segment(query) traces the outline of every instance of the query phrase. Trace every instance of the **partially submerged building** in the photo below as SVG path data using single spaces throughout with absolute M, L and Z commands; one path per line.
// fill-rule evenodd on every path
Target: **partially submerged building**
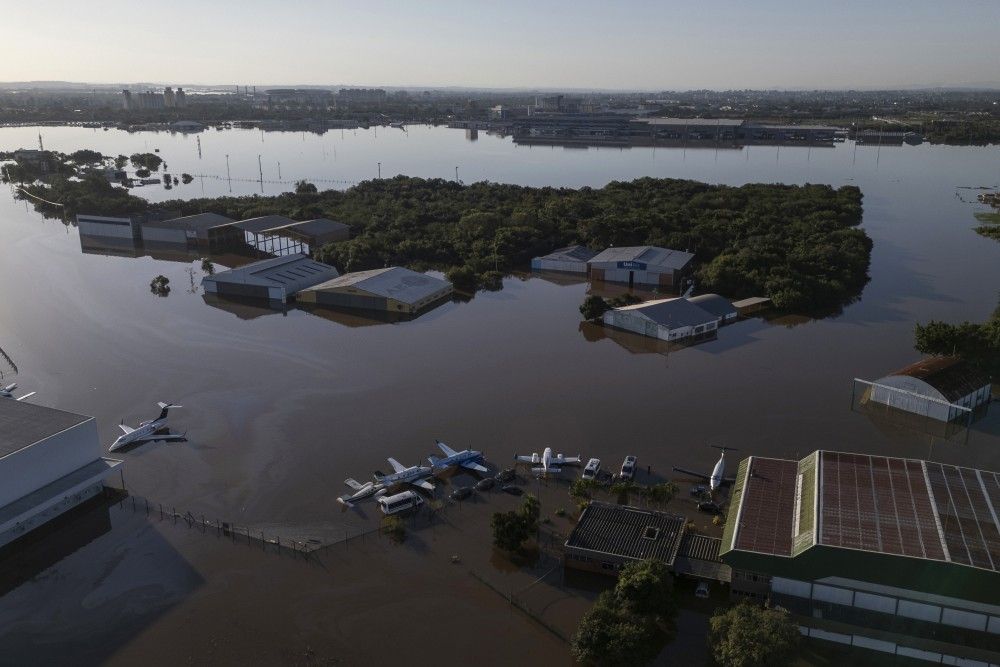
M 120 460 L 102 457 L 95 418 L 19 401 L 0 398 L 0 547 L 11 542 L 100 493 L 106 477 L 123 464 Z
M 181 246 L 209 250 L 220 250 L 218 230 L 234 221 L 230 218 L 219 214 L 208 212 L 157 221 L 146 221 L 140 225 L 140 235 L 143 243 L 152 245 L 161 244 Z
M 686 521 L 682 516 L 655 511 L 594 501 L 585 508 L 565 544 L 564 565 L 577 569 L 614 574 L 629 562 L 647 559 L 657 559 L 671 566 L 677 554 Z
M 592 280 L 621 283 L 631 286 L 640 285 L 671 288 L 679 285 L 683 276 L 689 271 L 694 255 L 687 252 L 652 246 L 610 247 L 588 260 L 588 275 Z
M 588 271 L 588 262 L 598 253 L 582 245 L 571 245 L 554 251 L 546 255 L 533 258 L 530 264 L 533 270 L 582 274 L 586 275 Z
M 603 314 L 604 325 L 610 326 L 666 341 L 693 342 L 713 337 L 717 334 L 719 318 L 713 313 L 709 312 L 685 298 L 680 297 L 649 301 L 633 305 L 610 309 Z
M 957 357 L 932 357 L 917 362 L 894 372 L 868 384 L 863 401 L 871 401 L 892 408 L 946 422 L 961 419 L 968 419 L 975 409 L 991 401 L 991 377 Z
M 453 291 L 453 286 L 448 281 L 400 267 L 378 269 L 349 273 L 318 284 L 302 292 L 298 301 L 324 306 L 414 314 L 448 297 Z
M 271 258 L 203 277 L 202 284 L 206 294 L 268 300 L 274 302 L 286 303 L 289 299 L 305 289 L 335 278 L 339 275 L 336 268 L 313 260 L 303 254 Z
M 751 457 L 740 463 L 721 546 L 721 559 L 733 568 L 732 591 L 737 597 L 766 598 L 792 612 L 809 636 L 953 665 L 955 657 L 997 663 L 1000 651 L 1000 473 L 920 460 L 818 450 L 800 461 Z
M 276 255 L 296 254 L 300 253 L 311 255 L 315 249 L 325 244 L 350 239 L 350 228 L 346 224 L 324 218 L 301 221 L 296 221 L 282 215 L 267 215 L 229 223 L 225 228 L 219 230 L 219 234 L 224 236 L 229 247 L 245 245 L 256 251 Z
M 687 298 L 689 302 L 716 316 L 718 325 L 721 326 L 736 321 L 738 314 L 737 310 L 731 302 L 718 294 L 709 293 Z

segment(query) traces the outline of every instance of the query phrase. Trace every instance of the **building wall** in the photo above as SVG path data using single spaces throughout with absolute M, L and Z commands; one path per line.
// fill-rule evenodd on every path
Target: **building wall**
M 967 417 L 969 413 L 953 406 L 958 405 L 973 409 L 991 401 L 991 386 L 986 385 L 950 404 L 941 393 L 924 381 L 910 376 L 895 375 L 881 378 L 870 389 L 869 398 L 873 401 L 898 409 L 918 414 L 941 421 L 948 421 Z
M 673 329 L 655 322 L 635 311 L 613 309 L 606 312 L 603 316 L 603 322 L 607 325 L 666 341 L 680 341 L 692 338 L 714 335 L 718 326 L 717 322 L 713 319 L 695 327 L 690 326 L 678 327 Z
M 145 242 L 179 244 L 186 245 L 190 242 L 195 243 L 197 239 L 197 235 L 194 231 L 190 231 L 177 227 L 160 227 L 147 225 L 143 225 L 140 230 L 142 239 Z
M 102 455 L 95 420 L 91 418 L 81 424 L 54 435 L 36 444 L 4 457 L 0 459 L 0 508 L 92 462 Z
M 10 528 L 0 533 L 0 547 L 5 545 L 21 537 L 102 492 L 104 486 L 103 482 L 95 482 L 87 485 L 66 495 L 53 505 Z
M 676 272 L 671 269 L 661 270 L 649 267 L 643 270 L 617 268 L 616 263 L 590 265 L 590 279 L 625 284 L 629 284 L 631 275 L 632 284 L 668 287 L 675 285 Z
M 77 222 L 78 228 L 81 234 L 124 239 L 135 239 L 135 231 L 132 220 L 128 218 L 123 218 L 83 215 L 77 215 Z
M 532 270 L 541 270 L 580 274 L 587 274 L 588 270 L 588 266 L 585 262 L 571 261 L 562 261 L 550 259 L 538 258 L 532 259 Z

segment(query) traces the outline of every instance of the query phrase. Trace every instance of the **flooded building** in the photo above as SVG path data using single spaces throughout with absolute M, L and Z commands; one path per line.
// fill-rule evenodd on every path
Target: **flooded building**
M 593 501 L 585 508 L 565 544 L 564 566 L 572 568 L 601 573 L 616 574 L 622 567 L 630 562 L 646 559 L 657 559 L 672 567 L 677 554 L 686 521 L 684 517 L 668 513 Z
M 630 285 L 643 285 L 661 287 L 673 287 L 679 284 L 681 279 L 690 269 L 694 255 L 687 252 L 652 246 L 634 246 L 632 247 L 613 247 L 600 252 L 588 261 L 588 275 L 592 280 L 621 283 Z
M 686 298 L 668 298 L 607 310 L 602 317 L 605 325 L 633 332 L 666 341 L 693 342 L 716 336 L 719 321 L 716 315 L 692 303 Z
M 140 236 L 143 244 L 165 244 L 210 249 L 214 246 L 217 238 L 216 230 L 232 223 L 232 219 L 219 214 L 208 212 L 157 221 L 153 220 L 147 221 L 140 225 Z
M 582 245 L 571 245 L 554 251 L 544 256 L 533 258 L 531 262 L 532 269 L 538 271 L 551 271 L 582 274 L 588 274 L 588 262 L 598 253 Z
M 920 460 L 818 450 L 800 461 L 755 457 L 740 462 L 720 551 L 722 560 L 733 568 L 731 592 L 737 597 L 765 598 L 789 610 L 809 636 L 904 656 L 954 664 L 956 658 L 996 663 L 1000 658 L 1000 525 L 996 510 L 1000 503 L 1000 473 Z
M 240 267 L 224 271 L 202 278 L 202 285 L 206 294 L 267 300 L 273 302 L 285 303 L 302 290 L 322 283 L 338 276 L 336 268 L 313 260 L 303 254 L 276 257 L 256 262 Z
M 301 221 L 296 221 L 282 215 L 269 215 L 232 222 L 217 231 L 228 247 L 246 246 L 258 252 L 274 255 L 304 254 L 311 255 L 315 249 L 324 245 L 350 238 L 350 228 L 346 224 L 324 218 Z
M 333 307 L 415 314 L 448 297 L 453 291 L 453 286 L 448 281 L 400 267 L 379 269 L 350 273 L 334 278 L 303 291 L 299 298 L 299 302 Z
M 658 139 L 681 141 L 685 140 L 734 142 L 741 137 L 746 121 L 741 119 L 711 118 L 668 118 L 648 118 L 636 119 L 632 121 L 638 126 L 646 126 Z
M 13 541 L 100 493 L 105 479 L 123 463 L 119 459 L 103 458 L 95 418 L 9 399 L 0 399 L 0 525 L 0 547 Z
M 960 419 L 968 419 L 975 409 L 991 401 L 991 380 L 988 375 L 956 357 L 934 357 L 919 361 L 870 383 L 863 399 L 885 405 L 892 408 L 947 422 Z
M 719 326 L 733 322 L 738 318 L 738 313 L 734 305 L 728 300 L 717 294 L 708 293 L 688 298 L 689 302 L 696 305 L 717 317 L 717 322 Z

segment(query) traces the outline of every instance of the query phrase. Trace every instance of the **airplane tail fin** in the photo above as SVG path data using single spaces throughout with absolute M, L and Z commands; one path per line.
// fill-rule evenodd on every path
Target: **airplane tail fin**
M 184 406 L 179 405 L 166 403 L 162 402 L 158 402 L 158 406 L 162 409 L 158 419 L 163 419 L 167 417 L 170 409 L 175 408 L 180 408 Z
M 438 464 L 441 459 L 435 456 L 429 456 L 428 459 L 432 467 L 438 467 Z

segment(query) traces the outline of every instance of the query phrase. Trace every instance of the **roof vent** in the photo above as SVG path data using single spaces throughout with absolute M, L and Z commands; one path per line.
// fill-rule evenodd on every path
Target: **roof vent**
M 647 526 L 644 530 L 642 535 L 644 539 L 655 540 L 658 538 L 660 532 L 659 528 L 652 526 Z

